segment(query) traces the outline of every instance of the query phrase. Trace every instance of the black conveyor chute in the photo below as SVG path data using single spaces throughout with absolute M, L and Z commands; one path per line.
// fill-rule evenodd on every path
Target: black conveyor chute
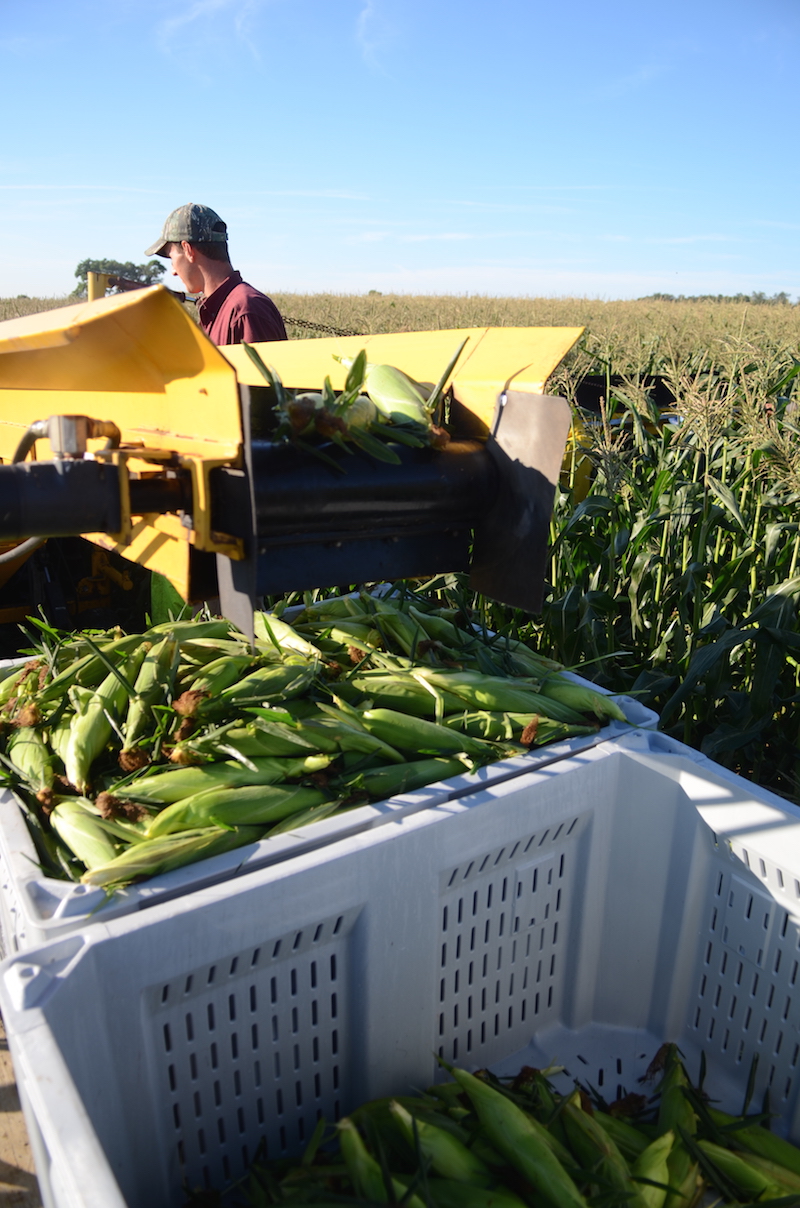
M 212 526 L 244 539 L 247 555 L 241 562 L 217 556 L 221 610 L 247 633 L 251 628 L 255 597 L 291 591 L 469 570 L 472 587 L 492 598 L 533 613 L 541 608 L 549 521 L 570 420 L 570 409 L 562 399 L 511 392 L 501 395 L 488 441 L 453 441 L 443 450 L 396 448 L 402 464 L 391 465 L 326 445 L 325 452 L 341 466 L 341 473 L 301 450 L 250 438 L 248 392 L 242 391 L 246 469 L 219 469 L 211 474 Z

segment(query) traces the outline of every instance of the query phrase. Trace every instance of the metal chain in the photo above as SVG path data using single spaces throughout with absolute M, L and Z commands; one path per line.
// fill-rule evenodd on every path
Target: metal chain
M 284 324 L 318 331 L 337 336 L 358 336 L 366 334 L 360 332 L 342 329 L 301 319 L 291 318 L 284 315 Z

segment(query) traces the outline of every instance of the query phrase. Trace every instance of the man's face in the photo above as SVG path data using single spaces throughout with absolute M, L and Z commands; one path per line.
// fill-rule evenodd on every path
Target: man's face
M 201 293 L 204 285 L 203 277 L 194 258 L 193 250 L 190 244 L 185 241 L 181 243 L 171 243 L 169 253 L 173 275 L 178 276 L 183 284 L 186 292 L 192 294 Z

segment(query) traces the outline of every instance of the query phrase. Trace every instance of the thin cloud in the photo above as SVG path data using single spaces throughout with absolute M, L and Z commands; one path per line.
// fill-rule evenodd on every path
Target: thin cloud
M 383 70 L 379 61 L 380 54 L 394 38 L 395 31 L 388 21 L 377 0 L 365 0 L 356 20 L 355 31 L 356 42 L 367 65 L 374 70 Z
M 176 36 L 191 29 L 205 33 L 204 26 L 208 25 L 215 16 L 225 13 L 237 37 L 245 41 L 253 53 L 258 57 L 258 50 L 251 38 L 253 20 L 264 4 L 264 0 L 195 0 L 180 11 L 161 22 L 157 28 L 157 37 L 161 50 L 168 53 L 172 51 Z

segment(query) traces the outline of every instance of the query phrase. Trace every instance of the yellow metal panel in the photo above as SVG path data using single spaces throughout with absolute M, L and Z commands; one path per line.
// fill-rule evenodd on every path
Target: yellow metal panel
M 353 356 L 364 347 L 371 362 L 393 364 L 419 381 L 436 382 L 461 341 L 469 337 L 453 375 L 453 383 L 456 396 L 489 423 L 497 395 L 512 376 L 514 389 L 543 394 L 545 382 L 583 332 L 583 328 L 474 328 L 267 343 L 256 346 L 263 360 L 277 370 L 284 384 L 292 388 L 320 389 L 325 376 L 330 376 L 334 389 L 342 389 L 346 372 L 332 355 Z M 240 345 L 220 349 L 235 368 L 240 382 L 256 385 L 264 380 Z
M 127 559 L 166 576 L 186 600 L 190 596 L 190 546 L 185 532 L 179 532 L 179 522 L 173 517 L 149 515 L 134 523 L 130 542 L 126 545 L 118 544 L 108 535 L 100 533 L 86 534 L 87 539 L 108 550 L 113 551 Z
M 235 372 L 181 304 L 161 285 L 0 323 L 0 457 L 11 457 L 22 431 L 32 422 L 55 413 L 89 414 L 94 418 L 113 420 L 122 431 L 122 440 L 187 451 L 213 448 L 212 456 L 233 457 L 241 441 L 241 423 Z

